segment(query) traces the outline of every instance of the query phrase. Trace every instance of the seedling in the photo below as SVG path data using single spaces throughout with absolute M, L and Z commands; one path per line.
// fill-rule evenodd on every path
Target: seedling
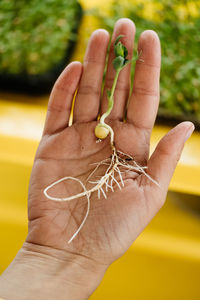
M 101 117 L 98 125 L 96 126 L 94 134 L 98 139 L 98 141 L 106 138 L 110 133 L 110 144 L 112 152 L 111 157 L 107 158 L 100 162 L 93 164 L 97 165 L 87 179 L 88 183 L 92 184 L 92 187 L 88 190 L 82 181 L 76 178 L 67 176 L 67 177 L 62 178 L 48 186 L 44 191 L 45 196 L 49 199 L 56 201 L 70 201 L 81 197 L 86 196 L 88 204 L 87 211 L 85 216 L 81 224 L 77 230 L 67 243 L 69 243 L 75 238 L 80 231 L 84 224 L 88 216 L 90 208 L 90 200 L 91 194 L 97 191 L 98 198 L 100 199 L 101 195 L 102 194 L 106 200 L 107 196 L 106 193 L 110 191 L 114 192 L 114 184 L 121 190 L 124 186 L 123 173 L 130 171 L 136 172 L 140 174 L 143 174 L 153 182 L 158 185 L 158 183 L 149 176 L 145 171 L 146 167 L 142 167 L 137 164 L 131 156 L 120 151 L 116 149 L 114 141 L 114 132 L 111 126 L 110 126 L 104 121 L 110 114 L 112 110 L 114 102 L 114 94 L 119 74 L 120 74 L 121 70 L 127 66 L 132 60 L 127 60 L 128 50 L 121 42 L 122 35 L 117 37 L 117 38 L 114 44 L 114 49 L 115 57 L 112 63 L 115 70 L 115 76 L 111 90 L 106 90 L 108 101 L 108 109 Z M 77 194 L 69 197 L 64 198 L 60 198 L 49 196 L 47 192 L 49 189 L 63 181 L 72 179 L 71 180 L 78 181 L 83 189 L 83 192 Z M 95 181 L 90 181 L 91 176 L 94 174 L 101 165 L 106 165 L 107 169 L 103 176 L 98 177 L 99 179 Z

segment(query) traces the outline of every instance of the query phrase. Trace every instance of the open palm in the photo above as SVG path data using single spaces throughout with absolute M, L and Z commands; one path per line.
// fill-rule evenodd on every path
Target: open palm
M 91 208 L 85 224 L 75 239 L 69 245 L 67 242 L 78 228 L 84 218 L 87 208 L 87 201 L 85 197 L 66 202 L 57 202 L 47 199 L 43 192 L 47 186 L 61 178 L 67 176 L 78 178 L 84 183 L 94 168 L 94 163 L 101 161 L 110 156 L 111 152 L 109 137 L 98 143 L 94 134 L 100 103 L 101 87 L 109 36 L 105 30 L 97 30 L 91 37 L 86 53 L 83 66 L 78 62 L 74 62 L 67 66 L 56 82 L 50 97 L 46 121 L 42 139 L 38 148 L 30 181 L 29 196 L 29 233 L 26 241 L 36 244 L 48 246 L 86 256 L 100 263 L 108 264 L 124 253 L 164 203 L 170 180 L 186 139 L 193 130 L 193 125 L 188 122 L 181 123 L 170 132 L 161 140 L 152 156 L 148 159 L 150 134 L 156 117 L 159 100 L 160 50 L 159 39 L 154 31 L 144 31 L 140 37 L 138 49 L 142 54 L 136 64 L 133 92 L 127 105 L 130 87 L 130 66 L 125 67 L 119 77 L 116 90 L 114 107 L 107 121 L 111 124 L 115 134 L 115 144 L 117 149 L 132 156 L 136 162 L 142 166 L 148 165 L 147 173 L 158 182 L 159 186 L 154 183 L 142 174 L 128 172 L 123 175 L 125 186 L 120 190 L 116 184 L 113 191 L 108 191 L 106 200 L 102 194 L 99 200 L 95 191 L 91 196 Z M 130 59 L 133 48 L 135 28 L 133 23 L 127 19 L 121 19 L 116 23 L 112 39 L 104 90 L 111 87 L 114 76 L 114 70 L 112 65 L 114 41 L 119 34 L 125 35 L 122 40 L 129 52 Z M 82 188 L 78 182 L 67 180 L 49 190 L 49 194 L 58 197 L 67 197 L 81 192 Z M 78 87 L 78 91 L 75 103 L 73 125 L 68 127 L 69 117 L 74 93 Z M 105 112 L 107 107 L 107 100 L 105 90 L 101 102 L 101 113 Z M 103 164 L 95 175 L 103 175 L 106 169 Z M 125 112 L 127 116 L 126 122 L 123 122 Z

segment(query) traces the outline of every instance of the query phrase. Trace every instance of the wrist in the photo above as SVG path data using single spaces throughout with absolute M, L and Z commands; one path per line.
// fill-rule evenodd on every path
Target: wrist
M 30 299 L 56 299 L 61 300 L 72 299 L 86 299 L 90 296 L 100 283 L 103 276 L 107 268 L 107 265 L 101 265 L 93 261 L 86 257 L 73 253 L 66 252 L 66 251 L 44 246 L 25 243 L 12 263 L 4 273 L 0 281 L 0 297 L 5 297 L 5 299 L 14 299 L 19 300 Z

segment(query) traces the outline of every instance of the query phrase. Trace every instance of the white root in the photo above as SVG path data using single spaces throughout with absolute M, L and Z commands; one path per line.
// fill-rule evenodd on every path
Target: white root
M 84 191 L 85 193 L 86 191 L 87 203 L 87 210 L 83 220 L 76 232 L 73 235 L 68 242 L 69 243 L 71 243 L 74 238 L 75 238 L 82 228 L 89 214 L 90 206 L 90 193 L 91 192 L 87 193 L 87 190 L 84 184 L 79 179 L 72 177 L 69 176 L 62 178 L 58 180 L 52 184 L 47 187 L 44 191 L 44 193 L 47 198 L 55 201 L 69 201 L 71 200 L 70 197 L 66 198 L 63 200 L 63 198 L 57 198 L 49 196 L 47 193 L 48 190 L 57 184 L 68 179 L 74 180 L 80 183 Z
M 100 187 L 100 191 L 101 191 L 105 199 L 107 199 L 107 197 L 102 187 Z
M 114 182 L 115 180 L 115 182 L 121 191 L 121 188 L 118 182 L 111 173 L 111 178 L 112 178 Z
M 120 178 L 122 186 L 124 187 L 124 182 L 120 171 L 118 167 L 116 167 L 116 170 Z
M 98 191 L 98 199 L 100 199 L 100 188 Z
M 60 179 L 56 181 L 44 189 L 44 193 L 47 198 L 51 200 L 63 202 L 65 201 L 69 201 L 86 196 L 88 205 L 87 206 L 87 210 L 83 220 L 77 230 L 70 239 L 68 242 L 70 244 L 80 231 L 85 223 L 86 220 L 89 214 L 90 206 L 90 197 L 93 192 L 97 191 L 98 200 L 100 197 L 101 192 L 106 200 L 107 198 L 106 191 L 107 193 L 109 188 L 114 193 L 113 182 L 117 185 L 120 190 L 124 185 L 124 181 L 121 174 L 126 172 L 131 171 L 137 172 L 139 174 L 143 174 L 151 181 L 158 186 L 158 183 L 145 172 L 146 166 L 143 167 L 139 166 L 131 156 L 120 151 L 116 151 L 115 147 L 113 145 L 113 153 L 111 157 L 104 160 L 100 162 L 93 164 L 98 164 L 88 177 L 86 181 L 87 182 L 94 185 L 94 186 L 87 190 L 86 186 L 84 185 L 80 179 L 68 176 Z M 49 189 L 62 182 L 66 180 L 73 180 L 79 182 L 82 188 L 83 188 L 83 192 L 79 193 L 75 195 L 64 198 L 60 198 L 51 196 L 47 193 Z M 100 178 L 95 181 L 88 181 L 91 177 L 97 170 L 101 165 L 109 165 L 104 175 L 99 177 L 100 176 L 94 176 Z M 115 177 L 115 173 L 117 174 L 121 182 L 121 186 Z M 122 167 L 126 171 L 122 172 L 119 167 Z M 105 192 L 103 187 L 105 184 Z M 128 161 L 125 159 L 127 157 Z

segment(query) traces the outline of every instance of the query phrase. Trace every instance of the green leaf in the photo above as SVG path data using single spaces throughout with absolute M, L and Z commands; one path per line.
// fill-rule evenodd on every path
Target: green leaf
M 123 36 L 124 38 L 124 35 L 119 35 L 116 39 L 114 45 L 116 45 Z
M 109 98 L 111 95 L 111 90 L 106 90 L 107 97 Z
M 115 45 L 114 50 L 116 58 L 117 56 L 121 56 L 124 57 L 124 51 L 123 46 L 121 42 L 119 42 Z
M 115 58 L 112 63 L 113 63 L 114 68 L 116 71 L 123 67 L 124 63 L 124 58 L 120 56 L 119 56 Z
M 128 56 L 128 51 L 126 47 L 120 42 L 119 42 L 115 45 L 114 50 L 116 58 L 118 56 L 123 56 L 121 57 L 126 58 L 127 54 Z

